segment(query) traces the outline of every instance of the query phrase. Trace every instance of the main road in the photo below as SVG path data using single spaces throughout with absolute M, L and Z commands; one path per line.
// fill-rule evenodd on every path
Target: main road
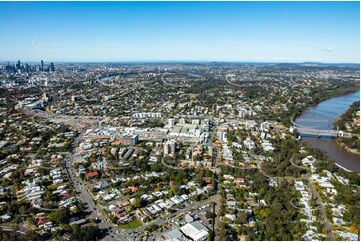
M 331 241 L 335 241 L 335 239 L 332 231 L 332 227 L 327 217 L 322 199 L 321 198 L 311 182 L 310 183 L 309 181 L 308 186 L 312 193 L 314 198 L 320 209 L 321 214 L 324 224 L 324 225 L 327 229 L 327 234 L 329 238 Z
M 25 108 L 24 113 L 28 115 L 40 117 L 56 122 L 62 122 L 76 130 L 80 133 L 73 143 L 73 150 L 70 154 L 65 157 L 65 166 L 66 172 L 70 181 L 79 195 L 80 200 L 87 206 L 86 212 L 90 213 L 89 217 L 91 218 L 100 220 L 97 226 L 101 229 L 107 230 L 108 232 L 106 236 L 103 240 L 133 240 L 128 235 L 119 230 L 116 226 L 109 223 L 108 218 L 101 213 L 101 208 L 95 204 L 91 194 L 87 189 L 86 184 L 77 176 L 73 165 L 73 161 L 80 155 L 76 153 L 76 149 L 79 145 L 80 141 L 84 136 L 84 129 L 92 127 L 96 127 L 102 118 L 93 116 L 72 116 L 53 114 L 48 114 L 47 112 L 41 111 L 34 112 L 33 110 L 26 110 Z
M 80 200 L 85 204 L 86 204 L 87 208 L 86 212 L 89 212 L 91 218 L 100 220 L 97 226 L 101 229 L 104 229 L 109 231 L 108 235 L 103 239 L 105 240 L 109 239 L 110 240 L 133 240 L 129 236 L 121 231 L 114 225 L 109 222 L 107 217 L 101 213 L 102 209 L 95 203 L 90 193 L 87 189 L 87 185 L 77 176 L 74 167 L 73 161 L 80 155 L 76 153 L 76 148 L 84 134 L 80 134 L 74 141 L 74 149 L 72 154 L 66 158 L 65 168 L 68 175 L 69 179 L 74 186 L 79 195 Z

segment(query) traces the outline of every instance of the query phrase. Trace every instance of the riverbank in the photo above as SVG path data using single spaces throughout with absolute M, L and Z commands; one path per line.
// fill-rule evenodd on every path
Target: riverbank
M 344 149 L 345 149 L 349 152 L 355 154 L 360 155 L 360 153 L 357 149 L 353 149 L 349 147 L 344 143 L 338 139 L 336 139 L 336 143 L 341 147 Z
M 360 129 L 359 125 L 360 121 L 360 116 L 356 114 L 360 109 L 360 105 L 359 101 L 356 101 L 341 115 L 335 120 L 333 127 L 335 129 L 346 130 L 354 135 L 351 139 L 345 139 L 341 137 L 337 137 L 337 143 L 344 148 L 356 154 L 360 154 L 360 137 L 357 135 L 360 133 Z

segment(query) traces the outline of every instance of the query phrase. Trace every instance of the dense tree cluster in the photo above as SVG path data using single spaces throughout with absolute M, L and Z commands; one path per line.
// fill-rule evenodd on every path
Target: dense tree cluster
M 93 241 L 98 240 L 101 238 L 101 234 L 99 228 L 95 226 L 91 225 L 92 226 L 87 226 L 80 228 L 81 227 L 77 225 L 73 225 L 75 226 L 72 226 L 72 234 L 70 239 L 72 240 L 79 241 Z
M 359 101 L 353 103 L 350 107 L 334 124 L 335 128 L 337 128 L 337 127 L 341 130 L 349 132 L 351 132 L 355 135 L 351 138 L 346 138 L 338 137 L 339 141 L 344 144 L 348 147 L 352 149 L 356 149 L 359 153 L 360 149 L 360 139 L 359 135 L 360 131 L 360 126 L 358 125 L 351 125 L 351 131 L 347 129 L 346 124 L 350 125 L 354 122 L 354 117 L 355 119 L 356 112 L 360 110 L 360 105 Z
M 296 140 L 292 139 L 286 139 L 284 140 L 280 140 L 275 145 L 278 151 L 273 156 L 273 162 L 267 162 L 263 163 L 263 170 L 269 175 L 282 177 L 287 176 L 298 177 L 306 171 L 292 165 L 291 160 L 297 160 L 297 155 L 299 148 L 299 144 Z

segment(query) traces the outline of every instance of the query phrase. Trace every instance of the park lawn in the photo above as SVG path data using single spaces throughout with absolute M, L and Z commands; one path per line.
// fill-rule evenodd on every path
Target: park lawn
M 190 93 L 189 95 L 190 99 L 195 100 L 199 94 L 195 93 Z
M 125 229 L 135 229 L 141 226 L 142 226 L 142 222 L 138 219 L 135 219 L 128 223 L 119 225 L 120 228 Z

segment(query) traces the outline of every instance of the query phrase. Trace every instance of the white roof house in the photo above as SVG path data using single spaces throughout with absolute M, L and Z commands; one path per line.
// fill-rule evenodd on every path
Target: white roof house
M 197 221 L 193 221 L 193 222 L 185 224 L 185 225 L 180 228 L 180 229 L 184 234 L 190 238 L 195 241 L 203 241 L 207 240 L 208 236 L 209 233 L 207 228 L 204 225 Z
M 295 187 L 297 191 L 300 191 L 305 190 L 304 183 L 301 181 L 296 181 L 295 183 Z
M 351 241 L 356 241 L 360 240 L 358 238 L 358 234 L 355 234 L 350 232 L 336 231 L 339 236 L 343 239 Z

